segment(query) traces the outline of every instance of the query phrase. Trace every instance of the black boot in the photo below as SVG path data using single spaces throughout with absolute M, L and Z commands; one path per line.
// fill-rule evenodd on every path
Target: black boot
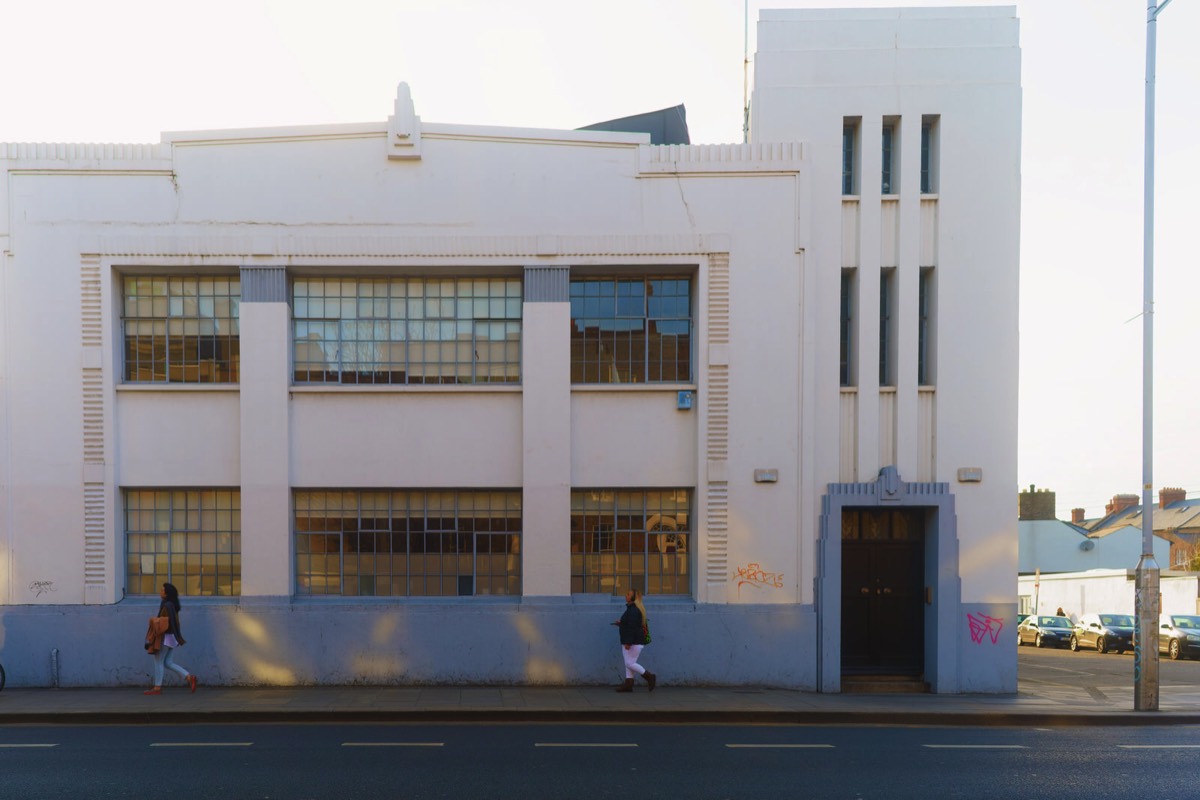
M 627 678 L 622 685 L 616 688 L 615 691 L 621 693 L 633 692 L 634 680 L 631 678 Z
M 650 692 L 654 691 L 656 685 L 657 679 L 656 675 L 648 671 L 646 671 L 642 676 L 648 684 L 649 690 Z

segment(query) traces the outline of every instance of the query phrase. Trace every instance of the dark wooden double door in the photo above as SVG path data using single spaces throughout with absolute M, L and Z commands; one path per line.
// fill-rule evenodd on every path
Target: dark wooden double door
M 842 532 L 841 658 L 843 675 L 921 675 L 924 670 L 924 617 L 925 509 L 899 509 L 852 508 L 843 510 Z

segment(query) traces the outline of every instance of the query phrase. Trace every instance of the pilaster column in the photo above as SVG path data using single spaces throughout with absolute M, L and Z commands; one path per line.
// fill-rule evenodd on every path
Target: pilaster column
M 523 444 L 523 595 L 529 597 L 570 596 L 571 409 L 569 267 L 526 267 L 522 328 Z
M 240 434 L 242 597 L 276 597 L 292 595 L 294 553 L 290 533 L 289 438 L 290 324 L 286 270 L 281 267 L 242 267 L 241 272 L 241 301 L 239 323 L 240 369 Z

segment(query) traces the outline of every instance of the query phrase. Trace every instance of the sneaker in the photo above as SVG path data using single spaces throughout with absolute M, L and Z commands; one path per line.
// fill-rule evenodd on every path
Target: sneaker
M 150 689 L 143 692 L 144 695 L 161 695 L 162 691 L 161 687 L 155 687 Z
M 195 693 L 197 686 L 197 679 L 195 675 L 189 675 L 186 680 L 190 688 L 191 693 Z

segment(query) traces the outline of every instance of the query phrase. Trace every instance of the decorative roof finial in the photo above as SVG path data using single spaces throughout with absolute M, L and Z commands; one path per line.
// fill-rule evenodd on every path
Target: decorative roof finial
M 388 159 L 413 160 L 421 158 L 420 116 L 416 116 L 408 83 L 402 82 L 398 85 L 393 115 L 388 119 Z

